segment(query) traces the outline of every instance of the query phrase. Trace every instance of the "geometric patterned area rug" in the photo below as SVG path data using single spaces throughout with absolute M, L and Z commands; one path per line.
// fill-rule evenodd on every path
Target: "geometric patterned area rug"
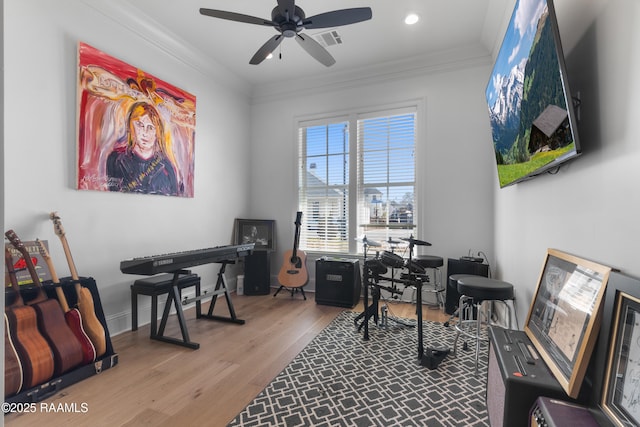
M 423 366 L 418 361 L 418 340 L 416 322 L 402 318 L 403 323 L 412 323 L 414 327 L 405 326 L 390 320 L 385 328 L 369 323 L 369 341 L 364 341 L 362 332 L 358 332 L 353 320 L 359 313 L 345 311 L 335 319 L 297 355 L 294 359 L 229 425 L 247 427 L 270 426 L 434 426 L 471 426 L 484 427 L 489 425 L 485 402 L 488 350 L 486 341 L 481 344 L 479 371 L 475 377 L 475 342 L 470 341 L 468 350 L 462 350 L 463 336 L 459 339 L 457 355 L 448 354 L 434 370 Z M 453 326 L 445 327 L 440 323 L 425 321 L 423 325 L 423 347 L 441 347 L 452 348 L 456 332 Z

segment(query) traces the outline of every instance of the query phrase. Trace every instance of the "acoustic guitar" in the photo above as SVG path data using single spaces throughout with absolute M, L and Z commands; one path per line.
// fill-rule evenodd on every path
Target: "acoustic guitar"
M 26 303 L 34 308 L 37 315 L 37 324 L 40 331 L 50 345 L 54 361 L 54 376 L 59 376 L 71 370 L 81 364 L 83 359 L 82 346 L 67 324 L 60 304 L 54 299 L 49 299 L 41 284 L 40 279 L 27 249 L 13 230 L 8 230 L 5 235 L 16 249 L 22 254 L 31 277 L 38 290 L 36 297 Z
M 10 329 L 9 322 L 6 313 L 4 313 L 5 330 L 4 359 L 4 397 L 11 396 L 18 393 L 22 387 L 23 378 L 22 365 L 9 331 Z
M 78 274 L 74 263 L 60 218 L 56 212 L 50 212 L 50 218 L 54 224 L 54 231 L 61 241 L 69 267 L 72 279 L 74 283 L 77 296 L 77 307 L 81 315 L 83 328 L 89 337 L 94 346 L 96 353 L 96 357 L 99 357 L 106 353 L 106 338 L 105 329 L 95 313 L 93 297 L 90 290 L 81 286 Z
M 37 239 L 36 243 L 42 257 L 45 261 L 49 269 L 58 300 L 64 313 L 65 319 L 69 327 L 81 344 L 83 356 L 82 364 L 88 364 L 92 362 L 96 359 L 96 351 L 94 346 L 84 329 L 82 325 L 82 316 L 78 309 L 69 307 L 66 297 L 62 288 L 52 260 L 43 242 Z
M 22 386 L 18 391 L 34 387 L 52 378 L 54 371 L 54 361 L 52 352 L 48 343 L 37 328 L 37 315 L 33 307 L 25 306 L 22 299 L 9 250 L 5 247 L 5 262 L 10 281 L 10 286 L 5 285 L 12 293 L 10 306 L 5 307 L 5 313 L 8 324 L 9 335 L 18 356 L 22 370 Z M 5 344 L 5 354 L 7 349 Z
M 286 288 L 297 288 L 302 287 L 308 282 L 308 272 L 306 268 L 306 255 L 304 251 L 298 249 L 302 212 L 297 212 L 295 224 L 296 225 L 293 246 L 292 250 L 285 251 L 283 264 L 279 272 L 278 277 L 279 283 Z

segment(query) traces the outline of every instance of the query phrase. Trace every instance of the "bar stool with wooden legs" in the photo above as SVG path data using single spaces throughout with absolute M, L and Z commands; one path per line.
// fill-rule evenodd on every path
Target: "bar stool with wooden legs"
M 458 279 L 457 290 L 460 295 L 458 312 L 459 320 L 455 327 L 456 331 L 456 335 L 453 346 L 453 353 L 455 356 L 458 337 L 462 334 L 468 337 L 475 339 L 476 343 L 475 366 L 475 374 L 478 375 L 479 348 L 481 343 L 482 313 L 482 304 L 486 301 L 502 301 L 507 308 L 508 316 L 508 326 L 511 330 L 512 309 L 506 301 L 515 299 L 513 285 L 507 282 L 481 276 L 465 275 L 461 275 Z M 486 321 L 488 325 L 491 321 L 492 313 L 491 306 L 489 306 Z

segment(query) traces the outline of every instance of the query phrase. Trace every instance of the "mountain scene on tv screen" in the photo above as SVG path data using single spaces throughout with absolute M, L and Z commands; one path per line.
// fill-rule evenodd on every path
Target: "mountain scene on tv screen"
M 574 139 L 571 131 L 553 31 L 545 1 L 540 3 L 544 6 L 535 24 L 529 44 L 524 38 L 518 40 L 519 45 L 503 45 L 499 56 L 512 54 L 518 49 L 529 47 L 528 56 L 524 56 L 504 74 L 495 69 L 492 78 L 493 85 L 487 91 L 487 101 L 495 100 L 489 109 L 494 147 L 500 182 L 502 187 L 534 172 L 563 154 L 573 149 Z M 508 31 L 518 31 L 511 28 L 514 24 L 513 18 Z

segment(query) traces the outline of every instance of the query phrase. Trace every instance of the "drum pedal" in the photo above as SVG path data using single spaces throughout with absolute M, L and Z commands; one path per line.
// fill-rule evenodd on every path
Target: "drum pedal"
M 440 363 L 450 353 L 450 349 L 446 348 L 427 348 L 422 357 L 420 364 L 432 370 L 437 368 Z

